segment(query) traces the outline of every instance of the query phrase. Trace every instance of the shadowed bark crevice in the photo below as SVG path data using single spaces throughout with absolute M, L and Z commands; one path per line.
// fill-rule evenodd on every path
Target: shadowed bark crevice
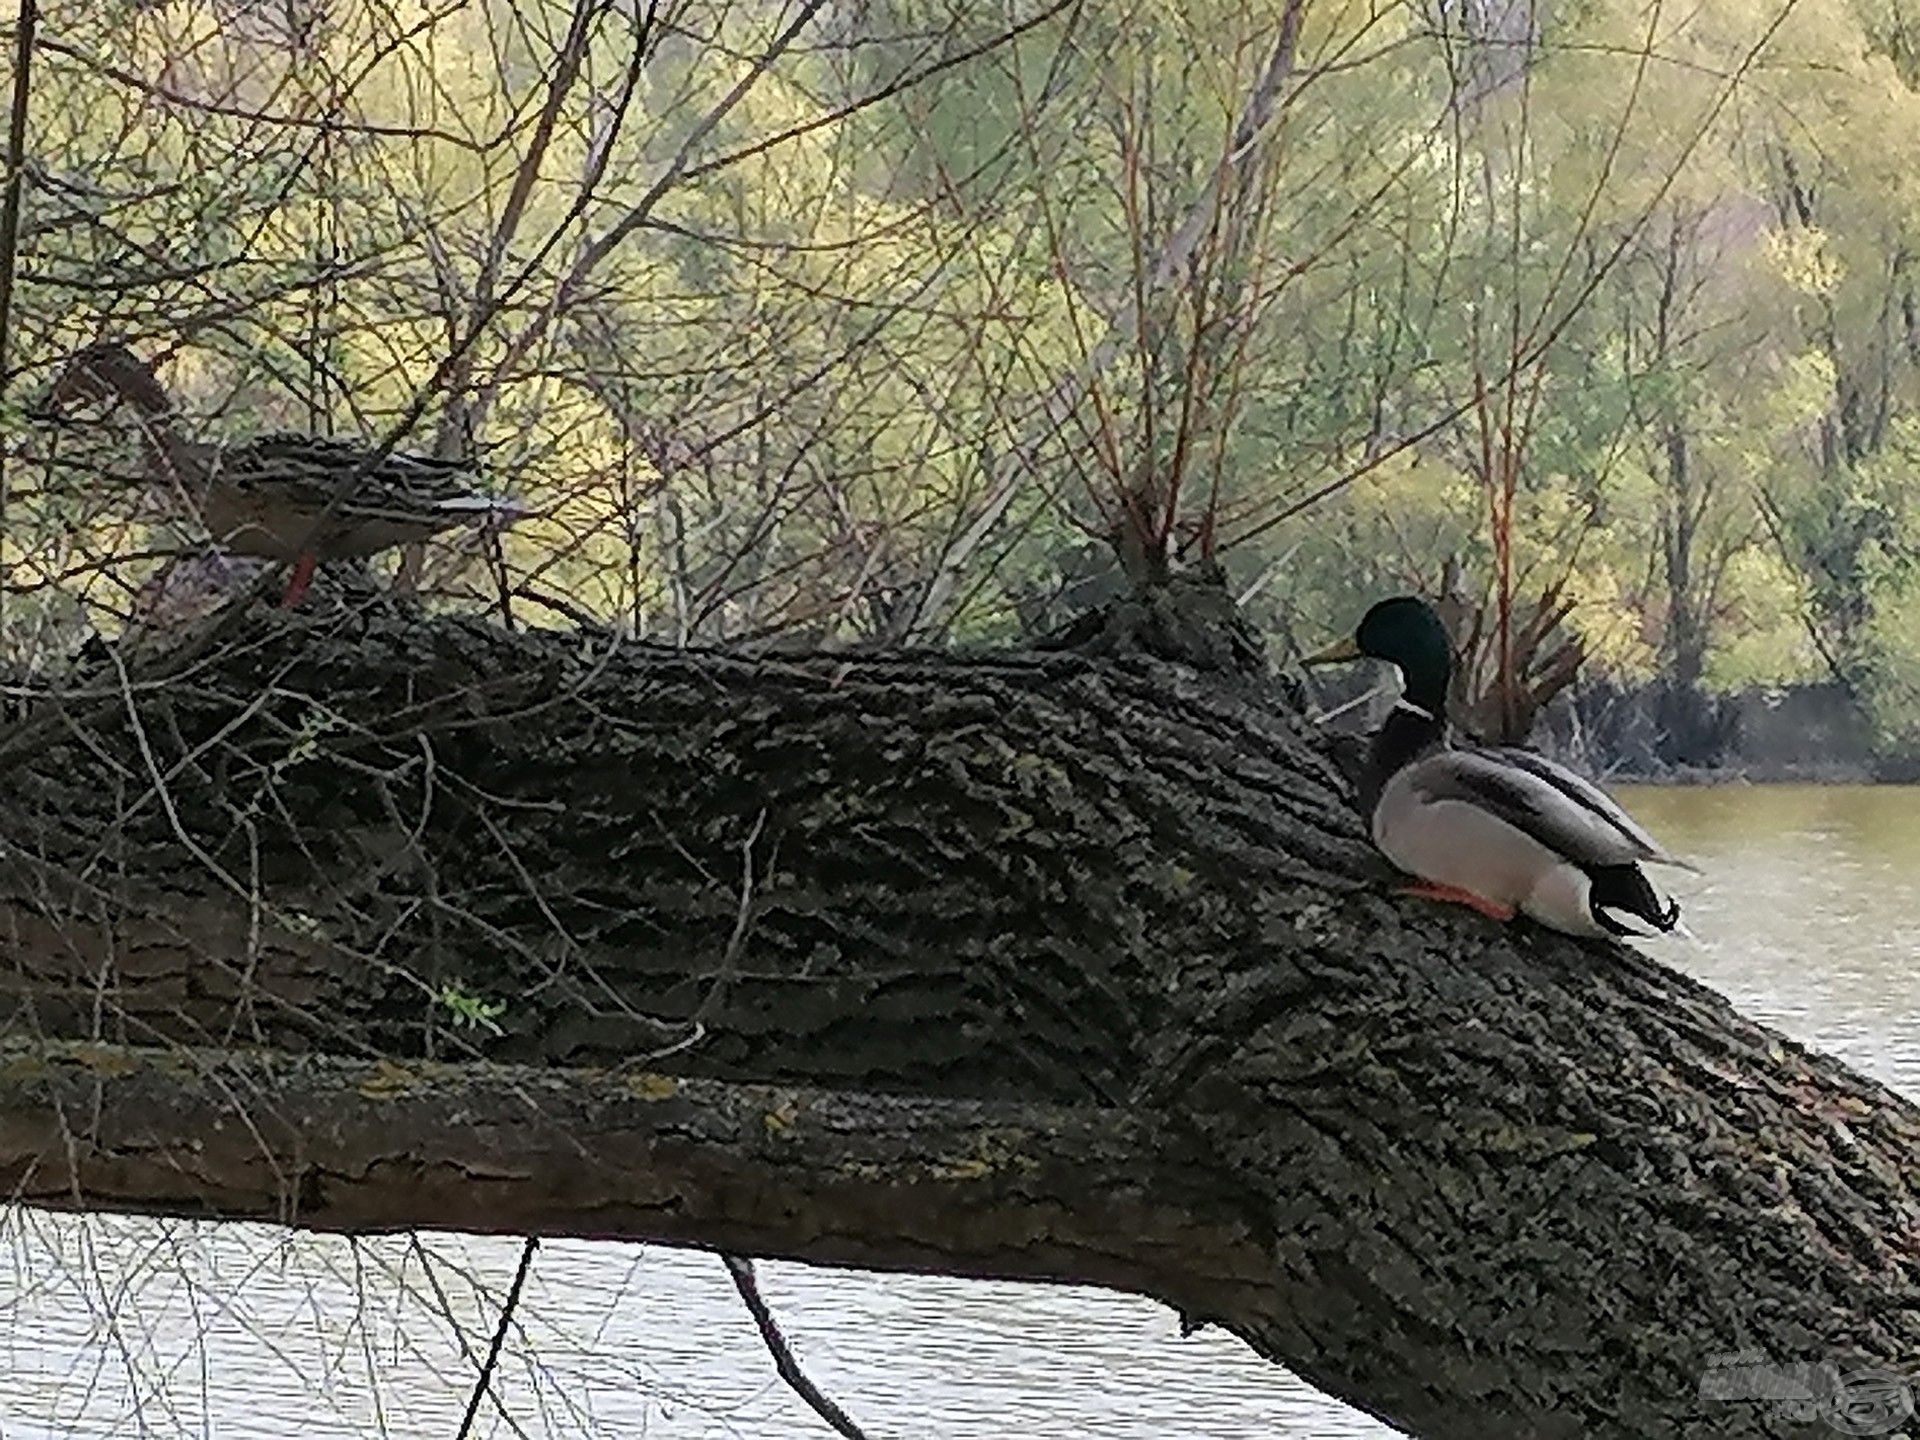
M 645 1238 L 836 1263 L 1085 1281 L 1141 1292 L 1223 1325 L 1327 1389 L 1426 1436 L 1828 1434 L 1785 1410 L 1698 1398 L 1714 1357 L 1759 1346 L 1775 1359 L 1903 1368 L 1920 1352 L 1914 1107 L 1736 1015 L 1719 996 L 1638 954 L 1397 898 L 1322 745 L 1275 688 L 1135 655 L 823 656 L 749 660 L 380 613 L 351 623 L 253 613 L 213 653 L 152 691 L 87 680 L 10 760 L 1 835 L 0 1179 L 36 1203 L 263 1218 L 344 1230 L 420 1225 Z
M 1298 707 L 1300 692 L 1290 676 L 1269 676 L 1265 642 L 1238 610 L 1219 565 L 1209 562 L 1138 587 L 1073 619 L 1036 644 L 1041 651 L 1063 650 L 1112 659 L 1140 656 L 1181 664 L 1205 673 L 1261 679 Z

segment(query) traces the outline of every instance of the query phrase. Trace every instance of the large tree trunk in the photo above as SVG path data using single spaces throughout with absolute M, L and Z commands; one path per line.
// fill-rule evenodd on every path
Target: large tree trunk
M 1739 1017 L 1716 995 L 1637 954 L 1394 897 L 1327 758 L 1272 691 L 1140 658 L 727 658 L 388 617 L 325 627 L 276 614 L 251 618 L 210 658 L 150 690 L 107 676 L 0 737 L 0 920 L 10 1021 L 0 1062 L 0 1184 L 34 1204 L 282 1220 L 324 1230 L 435 1226 L 661 1240 L 868 1266 L 1088 1281 L 1157 1296 L 1420 1436 L 1830 1435 L 1804 1408 L 1699 1398 L 1702 1372 L 1723 1353 L 1759 1348 L 1776 1361 L 1901 1367 L 1920 1355 L 1913 1106 Z

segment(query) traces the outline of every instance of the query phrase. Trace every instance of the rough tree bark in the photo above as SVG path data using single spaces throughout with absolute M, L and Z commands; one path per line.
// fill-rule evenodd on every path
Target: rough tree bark
M 0 939 L 8 1019 L 0 1062 L 0 1180 L 23 1201 L 368 1231 L 410 1226 L 644 1238 L 834 1263 L 1085 1281 L 1156 1296 L 1419 1436 L 1831 1435 L 1792 1408 L 1699 1399 L 1702 1370 L 1725 1352 L 1898 1370 L 1920 1356 L 1914 1106 L 1735 1014 L 1718 995 L 1637 954 L 1394 897 L 1325 754 L 1274 691 L 1137 656 L 729 658 L 382 615 L 325 624 L 260 614 L 181 674 L 145 689 L 108 669 L 0 737 Z

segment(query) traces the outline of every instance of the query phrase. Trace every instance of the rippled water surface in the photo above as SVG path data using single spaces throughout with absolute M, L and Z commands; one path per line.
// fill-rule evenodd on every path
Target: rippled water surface
M 1913 1096 L 1920 1096 L 1920 788 L 1900 786 L 1725 786 L 1705 788 L 1632 788 L 1615 792 L 1671 850 L 1707 868 L 1706 876 L 1671 876 L 1702 947 L 1661 950 L 1676 964 L 1718 988 L 1747 1013 Z
M 11 1209 L 0 1220 L 0 1438 L 455 1436 L 520 1248 L 516 1240 L 451 1236 L 363 1241 L 110 1217 L 61 1217 Z M 1170 1312 L 1142 1300 L 1056 1287 L 870 1275 L 767 1263 L 762 1286 L 812 1377 L 878 1437 L 1161 1440 L 1352 1440 L 1392 1433 L 1279 1373 L 1215 1330 L 1182 1339 Z M 1920 1084 L 1920 789 L 1728 787 L 1620 792 L 1662 839 L 1709 870 L 1680 887 L 1702 946 L 1665 952 L 1756 1016 L 1914 1095 Z M 627 1245 L 556 1241 L 539 1251 L 499 1374 L 500 1407 L 482 1410 L 475 1436 L 816 1439 L 829 1433 L 779 1382 L 722 1268 L 712 1257 Z

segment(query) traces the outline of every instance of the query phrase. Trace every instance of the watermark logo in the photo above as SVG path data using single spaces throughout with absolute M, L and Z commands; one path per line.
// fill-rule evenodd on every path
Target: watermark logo
M 1901 1426 L 1916 1415 L 1913 1385 L 1907 1378 L 1893 1371 L 1867 1366 L 1844 1369 L 1830 1361 L 1775 1363 L 1759 1351 L 1747 1351 L 1711 1358 L 1699 1381 L 1699 1398 L 1704 1401 L 1739 1402 L 1776 1407 L 1788 1420 L 1822 1423 L 1841 1435 L 1902 1438 Z

